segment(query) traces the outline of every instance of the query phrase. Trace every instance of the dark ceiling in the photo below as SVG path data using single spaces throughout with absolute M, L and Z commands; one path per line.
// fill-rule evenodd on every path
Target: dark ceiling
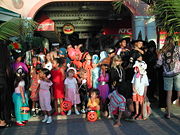
M 106 24 L 111 22 L 113 20 L 117 20 L 121 21 L 124 18 L 131 17 L 131 14 L 129 10 L 124 6 L 122 6 L 121 13 L 117 14 L 113 9 L 112 3 L 110 2 L 59 2 L 57 3 L 52 3 L 48 4 L 40 9 L 38 13 L 36 15 L 35 20 L 41 16 L 43 14 L 47 15 L 47 16 L 55 22 L 58 32 L 62 32 L 62 28 L 64 24 L 69 23 L 73 24 L 75 27 L 75 31 L 78 32 L 97 32 L 101 30 Z

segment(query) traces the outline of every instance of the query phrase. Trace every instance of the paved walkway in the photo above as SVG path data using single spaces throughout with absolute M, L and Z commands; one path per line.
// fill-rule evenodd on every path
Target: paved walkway
M 173 107 L 174 111 L 174 114 L 170 120 L 165 119 L 162 117 L 164 113 L 159 109 L 155 109 L 154 108 L 153 113 L 149 120 L 143 121 L 138 121 L 132 122 L 122 121 L 123 126 L 121 127 L 115 128 L 112 126 L 113 122 L 112 120 L 106 119 L 99 120 L 95 122 L 89 122 L 85 119 L 84 119 L 82 115 L 78 116 L 73 115 L 68 117 L 66 116 L 60 116 L 56 118 L 59 120 L 55 120 L 50 124 L 42 123 L 37 119 L 39 118 L 32 118 L 30 122 L 24 127 L 19 127 L 15 126 L 1 130 L 0 131 L 0 135 L 180 135 L 180 107 Z

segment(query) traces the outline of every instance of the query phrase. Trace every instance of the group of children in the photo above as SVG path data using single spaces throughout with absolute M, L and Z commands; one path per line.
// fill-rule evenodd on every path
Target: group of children
M 52 121 L 52 110 L 54 110 L 53 115 L 71 115 L 73 110 L 77 116 L 81 113 L 85 113 L 91 110 L 96 111 L 100 120 L 102 114 L 105 116 L 112 116 L 116 118 L 114 126 L 121 126 L 120 120 L 124 111 L 126 115 L 130 113 L 129 117 L 131 116 L 135 119 L 143 119 L 142 112 L 138 112 L 140 107 L 142 111 L 142 106 L 143 102 L 146 97 L 147 86 L 149 85 L 147 76 L 145 71 L 147 67 L 146 63 L 139 58 L 140 56 L 136 59 L 133 67 L 135 70 L 134 77 L 131 78 L 132 82 L 132 97 L 127 97 L 127 87 L 125 87 L 126 83 L 124 72 L 128 66 L 122 67 L 124 58 L 126 58 L 126 51 L 129 51 L 124 48 L 120 48 L 119 50 L 109 49 L 106 51 L 102 51 L 99 55 L 95 54 L 91 56 L 89 52 L 82 53 L 80 49 L 82 45 L 75 46 L 70 45 L 67 46 L 67 50 L 64 48 L 44 54 L 44 56 L 38 57 L 33 54 L 32 60 L 30 65 L 27 65 L 28 69 L 24 70 L 25 64 L 21 60 L 22 56 L 17 57 L 15 62 L 16 68 L 13 70 L 16 72 L 15 87 L 15 91 L 13 95 L 13 100 L 15 107 L 16 124 L 20 126 L 24 126 L 30 117 L 29 113 L 25 114 L 21 114 L 21 107 L 28 106 L 28 97 L 25 91 L 25 81 L 30 75 L 30 85 L 29 89 L 30 93 L 30 98 L 32 102 L 31 110 L 33 115 L 35 115 L 38 102 L 44 115 L 42 122 L 51 123 Z M 75 109 L 71 109 L 66 112 L 62 109 L 61 105 L 63 101 L 70 101 Z M 133 109 L 133 104 L 132 99 L 135 103 L 135 112 Z M 119 44 L 123 47 L 123 41 Z

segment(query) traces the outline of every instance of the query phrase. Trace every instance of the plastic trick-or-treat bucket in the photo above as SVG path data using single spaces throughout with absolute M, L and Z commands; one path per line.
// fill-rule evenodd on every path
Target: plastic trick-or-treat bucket
M 31 109 L 27 106 L 23 106 L 22 108 L 21 106 L 21 114 L 28 114 L 30 110 Z
M 61 107 L 63 111 L 67 111 L 71 110 L 72 106 L 72 103 L 69 101 L 64 101 L 61 103 Z
M 88 121 L 93 122 L 94 122 L 98 119 L 98 115 L 97 115 L 96 111 L 91 111 L 87 113 L 87 117 Z

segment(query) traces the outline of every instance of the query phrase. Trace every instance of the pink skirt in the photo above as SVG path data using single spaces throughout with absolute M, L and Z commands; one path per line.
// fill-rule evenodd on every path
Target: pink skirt
M 79 104 L 81 103 L 80 99 L 80 95 L 76 93 L 74 88 L 68 88 L 65 95 L 65 100 L 70 101 L 72 101 L 70 102 L 74 105 Z

